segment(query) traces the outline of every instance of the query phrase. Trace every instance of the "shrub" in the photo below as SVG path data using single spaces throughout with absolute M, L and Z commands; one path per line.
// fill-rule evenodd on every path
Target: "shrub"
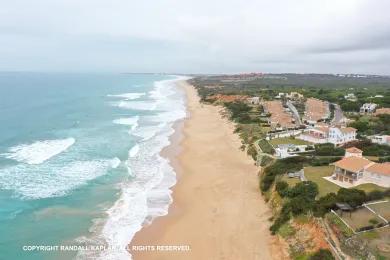
M 276 190 L 281 197 L 284 197 L 288 195 L 289 190 L 289 186 L 287 182 L 283 181 L 278 181 L 276 184 Z
M 309 260 L 333 260 L 335 259 L 332 254 L 328 249 L 319 249 L 319 250 L 314 253 L 314 254 L 309 257 Z
M 273 235 L 278 231 L 280 227 L 288 221 L 290 220 L 290 213 L 291 209 L 289 205 L 288 204 L 284 204 L 286 205 L 283 205 L 282 209 L 279 215 L 274 222 L 272 226 L 271 224 L 270 230 Z
M 318 194 L 318 185 L 315 183 L 311 181 L 306 181 L 298 183 L 289 191 L 288 196 L 293 198 L 296 197 L 302 197 L 308 200 L 314 200 L 315 198 Z
M 257 161 L 257 151 L 255 147 L 253 147 L 255 146 L 251 144 L 251 146 L 250 144 L 247 150 L 247 154 L 251 156 L 254 161 Z
M 314 209 L 314 215 L 318 217 L 322 217 L 323 216 L 332 209 L 335 209 L 335 207 L 337 200 L 337 195 L 334 193 L 330 193 L 320 198 L 319 199 L 316 203 Z
M 372 217 L 369 221 L 370 224 L 375 225 L 379 223 L 379 221 L 377 219 L 373 218 Z
M 356 228 L 356 232 L 359 232 L 366 231 L 374 229 L 374 226 L 372 225 L 367 225 L 369 226 L 364 226 L 357 229 Z
M 316 144 L 315 147 L 315 154 L 319 156 L 342 156 L 345 154 L 345 150 L 344 149 L 339 147 L 335 147 L 335 145 L 330 143 L 326 143 L 324 144 Z
M 385 196 L 385 192 L 383 192 L 378 190 L 374 190 L 370 192 L 367 195 L 367 199 L 368 201 L 375 200 L 379 200 L 384 198 Z

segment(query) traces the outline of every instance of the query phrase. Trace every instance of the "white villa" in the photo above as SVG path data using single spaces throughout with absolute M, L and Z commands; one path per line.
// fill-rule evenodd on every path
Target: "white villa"
M 380 144 L 383 145 L 390 145 L 390 135 L 376 135 L 372 136 L 367 137 L 374 143 Z
M 360 113 L 363 114 L 370 114 L 374 113 L 377 106 L 377 104 L 373 103 L 365 103 L 365 105 L 364 103 L 360 109 Z
M 346 153 L 344 158 L 332 164 L 335 166 L 333 175 L 330 177 L 325 177 L 330 181 L 341 186 L 345 187 L 349 187 L 358 185 L 366 183 L 372 183 L 384 187 L 390 187 L 390 162 L 382 163 L 376 163 L 362 157 L 362 151 L 354 147 L 346 150 Z
M 260 103 L 260 97 L 249 97 L 248 99 L 247 97 L 247 102 L 253 105 L 259 105 Z
M 346 95 L 345 94 L 344 98 L 349 101 L 356 102 L 357 101 L 357 97 L 353 94 L 355 93 L 350 93 Z
M 307 130 L 296 138 L 299 139 L 318 144 L 319 143 L 331 143 L 338 146 L 343 145 L 349 142 L 356 140 L 356 129 L 351 127 L 344 127 L 322 126 L 316 126 L 318 127 L 311 128 Z

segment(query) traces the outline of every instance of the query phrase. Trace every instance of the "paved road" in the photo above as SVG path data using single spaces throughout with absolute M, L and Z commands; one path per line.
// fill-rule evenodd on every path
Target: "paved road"
M 286 103 L 290 110 L 292 112 L 297 124 L 302 125 L 302 123 L 298 112 L 294 105 L 289 101 L 286 102 L 288 103 Z
M 334 116 L 332 120 L 332 123 L 338 124 L 343 123 L 345 123 L 346 117 L 345 117 L 341 108 L 338 104 L 333 103 L 333 104 L 335 108 L 334 112 Z

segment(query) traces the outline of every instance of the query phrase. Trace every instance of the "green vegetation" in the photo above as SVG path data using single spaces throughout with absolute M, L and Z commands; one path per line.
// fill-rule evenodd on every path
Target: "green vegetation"
M 345 150 L 343 148 L 337 147 L 334 145 L 330 143 L 327 143 L 323 144 L 316 144 L 315 147 L 315 155 L 320 156 L 342 156 L 345 154 Z
M 273 161 L 274 159 L 270 156 L 263 154 L 262 156 L 261 154 L 260 162 L 260 166 L 264 167 L 270 165 Z
M 329 193 L 337 193 L 341 186 L 339 186 L 323 178 L 323 177 L 327 177 L 333 174 L 334 166 L 321 166 L 313 167 L 309 166 L 304 168 L 304 172 L 305 176 L 308 180 L 312 181 L 318 184 L 319 188 L 319 195 L 324 196 Z M 385 191 L 386 189 L 377 185 L 373 184 L 363 184 L 356 186 L 356 189 L 362 190 L 367 193 L 374 191 L 379 191 L 377 192 Z
M 310 145 L 311 143 L 306 141 L 290 137 L 287 137 L 283 138 L 276 138 L 269 141 L 273 146 L 276 146 L 280 144 L 286 144 L 303 145 Z
M 243 102 L 232 102 L 230 103 L 224 103 L 224 105 L 228 110 L 230 113 L 231 119 L 239 123 L 252 123 L 251 118 L 248 113 L 253 109 L 248 105 Z
M 320 249 L 308 258 L 310 259 L 308 260 L 333 260 L 335 259 L 332 254 L 328 249 Z
M 275 189 L 278 195 L 283 198 L 281 210 L 270 229 L 273 234 L 278 233 L 279 228 L 285 224 L 291 217 L 304 216 L 310 212 L 318 217 L 322 217 L 332 209 L 336 209 L 336 203 L 340 202 L 349 204 L 351 207 L 356 208 L 368 201 L 375 199 L 381 199 L 387 196 L 390 196 L 390 189 L 383 191 L 376 190 L 366 193 L 365 191 L 354 188 L 351 189 L 341 188 L 334 184 L 329 182 L 328 183 L 333 185 L 332 188 L 325 189 L 321 195 L 316 201 L 316 199 L 319 194 L 319 186 L 326 182 L 320 182 L 320 185 L 313 181 L 300 182 L 291 187 L 287 182 L 279 179 L 275 185 Z M 326 167 L 320 167 L 324 169 L 325 174 L 329 171 Z M 269 185 L 268 181 L 262 184 Z M 358 227 L 361 228 L 368 228 L 368 226 Z M 330 192 L 334 189 L 336 192 Z
M 237 124 L 236 126 L 235 133 L 238 133 L 240 137 L 245 144 L 251 144 L 255 142 L 257 140 L 263 137 L 263 129 L 259 124 L 253 123 L 249 123 L 251 124 Z
M 297 171 L 303 168 L 303 164 L 306 160 L 306 158 L 300 157 L 291 157 L 289 158 L 288 158 L 277 160 L 271 165 L 265 168 L 264 172 L 260 181 L 260 188 L 262 192 L 265 192 L 269 190 L 273 184 L 275 180 L 276 176 L 280 176 L 290 171 Z
M 279 185 L 283 192 L 284 196 L 288 197 L 288 200 L 286 200 L 279 215 L 274 222 L 270 229 L 274 235 L 284 223 L 285 224 L 292 216 L 297 216 L 308 213 L 310 211 L 311 211 L 315 204 L 315 199 L 318 194 L 318 188 L 317 184 L 309 181 L 297 183 L 293 188 L 286 188 L 284 183 L 279 181 Z
M 284 238 L 287 238 L 293 236 L 296 232 L 296 230 L 288 223 L 286 223 L 282 225 L 279 229 L 277 233 Z
M 354 235 L 353 231 L 346 225 L 341 221 L 339 217 L 332 213 L 328 213 L 325 217 L 328 221 L 330 223 L 334 225 L 339 229 L 341 233 L 344 237 L 348 238 Z
M 332 175 L 334 170 L 334 166 L 320 166 L 316 167 L 305 167 L 304 170 L 305 177 L 309 180 L 314 182 L 318 184 L 319 190 L 319 194 L 320 196 L 324 196 L 327 194 L 332 192 L 337 193 L 340 187 L 337 185 L 323 178 L 324 177 L 328 177 Z
M 280 178 L 280 181 L 288 182 L 287 183 L 290 187 L 295 185 L 296 184 L 300 182 L 300 179 L 298 178 L 292 178 L 288 177 L 288 175 L 286 174 L 284 175 Z
M 360 236 L 363 238 L 370 240 L 371 240 L 379 238 L 379 234 L 374 230 L 372 231 L 370 231 L 362 233 L 361 234 Z
M 359 134 L 362 135 L 386 134 L 389 135 L 390 133 L 390 115 L 384 114 L 383 115 L 375 116 L 357 116 L 352 119 L 356 120 L 348 125 L 352 127 L 353 127 L 357 129 Z
M 272 145 L 270 145 L 268 141 L 264 139 L 260 139 L 262 140 L 259 140 L 258 144 L 261 150 L 265 153 L 272 154 L 274 153 L 274 149 L 273 149 Z

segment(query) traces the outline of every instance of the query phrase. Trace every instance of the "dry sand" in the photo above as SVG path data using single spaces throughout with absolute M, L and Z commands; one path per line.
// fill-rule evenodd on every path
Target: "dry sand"
M 175 158 L 171 158 L 178 175 L 178 181 L 173 190 L 173 203 L 170 208 L 168 215 L 155 220 L 152 225 L 145 227 L 136 234 L 130 246 L 130 250 L 134 260 L 168 259 L 172 260 L 194 259 L 198 260 L 209 259 L 230 259 L 234 260 L 275 259 L 280 257 L 271 257 L 271 248 L 276 248 L 271 243 L 271 236 L 268 230 L 270 224 L 268 220 L 271 214 L 259 191 L 257 173 L 259 169 L 254 164 L 252 159 L 239 149 L 241 143 L 238 136 L 233 133 L 234 126 L 220 115 L 220 108 L 214 106 L 200 104 L 195 89 L 184 81 L 179 84 L 185 89 L 188 103 L 188 116 L 182 127 L 182 138 L 180 142 L 180 152 L 175 154 Z M 162 251 L 155 247 L 161 245 L 184 245 L 190 247 L 190 251 Z M 145 250 L 137 251 L 131 250 L 135 246 L 155 246 Z M 141 250 L 147 247 L 136 247 Z

